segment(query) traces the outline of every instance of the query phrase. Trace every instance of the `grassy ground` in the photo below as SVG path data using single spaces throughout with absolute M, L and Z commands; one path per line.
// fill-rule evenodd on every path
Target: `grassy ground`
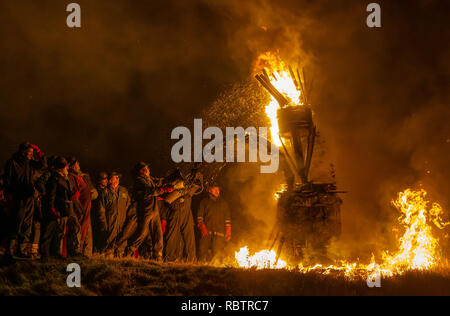
M 229 268 L 219 268 L 206 266 L 164 265 L 149 261 L 89 259 L 82 259 L 74 261 L 81 265 L 82 284 L 81 288 L 67 288 L 66 283 L 67 274 L 66 267 L 72 261 L 54 260 L 43 262 L 19 262 L 13 263 L 4 261 L 0 263 L 0 295 L 166 295 L 231 295 L 235 296 L 310 295 L 450 295 L 450 273 L 446 271 L 422 272 L 412 272 L 399 277 L 382 280 L 382 288 L 368 288 L 364 280 L 348 281 L 341 275 L 301 274 L 296 272 L 269 270 L 258 271 Z

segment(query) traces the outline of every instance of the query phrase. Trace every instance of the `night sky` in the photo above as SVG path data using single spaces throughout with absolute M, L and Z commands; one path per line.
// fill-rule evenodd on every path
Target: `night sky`
M 224 0 L 214 1 L 186 0 L 124 1 L 77 0 L 82 10 L 82 28 L 70 30 L 65 23 L 67 15 L 65 8 L 70 1 L 2 0 L 0 6 L 0 167 L 16 149 L 19 143 L 28 140 L 39 145 L 46 154 L 77 155 L 84 169 L 92 173 L 117 169 L 126 175 L 136 161 L 148 160 L 154 174 L 163 175 L 172 165 L 170 158 L 170 132 L 175 126 L 188 125 L 234 84 L 250 79 L 255 58 L 265 50 L 277 51 L 287 62 L 305 65 L 308 77 L 314 78 L 312 102 L 321 136 L 328 144 L 330 158 L 335 162 L 339 186 L 350 192 L 344 199 L 347 214 L 344 221 L 347 227 L 367 228 L 375 221 L 390 220 L 389 201 L 402 189 L 423 184 L 445 207 L 449 206 L 450 107 L 449 103 L 450 43 L 447 0 L 378 1 L 382 8 L 382 29 L 370 29 L 365 25 L 367 1 L 355 0 L 318 1 L 302 0 L 282 1 Z M 358 238 L 367 229 L 359 229 L 353 234 Z

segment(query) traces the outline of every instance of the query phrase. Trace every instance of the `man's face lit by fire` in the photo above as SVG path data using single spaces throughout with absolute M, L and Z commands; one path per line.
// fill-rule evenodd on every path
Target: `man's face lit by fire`
M 213 197 L 218 198 L 220 195 L 220 188 L 216 186 L 214 187 L 209 188 L 209 192 Z
M 146 166 L 141 169 L 140 170 L 140 174 L 144 176 L 149 177 L 150 175 L 150 170 L 148 166 Z
M 33 148 L 30 148 L 26 149 L 26 150 L 22 152 L 22 155 L 26 158 L 24 159 L 31 160 L 33 157 Z
M 120 181 L 120 180 L 119 176 L 112 176 L 109 180 L 109 184 L 112 190 L 113 188 L 114 190 L 118 188 Z
M 107 187 L 108 183 L 108 179 L 106 178 L 99 180 L 99 183 L 100 187 L 104 188 Z
M 68 176 L 69 167 L 68 165 L 63 168 L 58 170 L 58 172 L 64 176 Z
M 70 168 L 70 169 L 76 173 L 80 172 L 81 170 L 79 162 L 78 161 L 74 163 Z

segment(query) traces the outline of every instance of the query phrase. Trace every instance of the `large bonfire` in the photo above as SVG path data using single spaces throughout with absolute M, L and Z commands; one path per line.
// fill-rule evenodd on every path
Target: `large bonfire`
M 268 268 L 279 269 L 284 268 L 306 272 L 315 270 L 329 273 L 332 271 L 343 271 L 346 275 L 351 276 L 361 274 L 365 275 L 377 270 L 384 276 L 390 276 L 403 273 L 410 270 L 428 270 L 435 267 L 439 264 L 440 258 L 438 253 L 439 247 L 439 240 L 433 234 L 433 226 L 441 230 L 449 224 L 442 221 L 443 209 L 438 203 L 431 203 L 426 199 L 427 193 L 424 189 L 416 190 L 407 189 L 399 194 L 397 199 L 392 202 L 393 204 L 401 214 L 399 218 L 399 223 L 403 226 L 404 234 L 399 240 L 399 248 L 393 255 L 385 251 L 381 263 L 376 263 L 374 257 L 371 264 L 365 265 L 358 263 L 353 263 L 343 262 L 339 265 L 305 267 L 301 265 L 290 267 L 282 260 L 277 258 L 275 251 L 271 250 L 263 250 L 253 255 L 250 255 L 247 247 L 243 247 L 240 251 L 235 253 L 236 261 L 240 267 L 263 269 Z
M 398 243 L 398 250 L 391 254 L 387 251 L 383 252 L 381 262 L 377 263 L 373 255 L 371 264 L 351 263 L 342 261 L 340 264 L 325 266 L 319 264 L 315 266 L 307 267 L 302 265 L 290 266 L 271 249 L 267 249 L 251 254 L 247 245 L 234 254 L 238 266 L 244 268 L 269 269 L 287 269 L 302 272 L 317 271 L 327 274 L 333 271 L 342 272 L 347 276 L 366 276 L 376 271 L 385 276 L 398 275 L 410 270 L 428 270 L 437 266 L 440 262 L 439 251 L 439 239 L 433 235 L 434 226 L 440 230 L 450 224 L 442 220 L 443 208 L 437 203 L 430 203 L 427 199 L 427 192 L 423 189 L 416 190 L 408 189 L 399 193 L 397 199 L 391 202 L 400 213 L 399 224 L 404 232 Z M 270 71 L 270 83 L 294 106 L 302 106 L 306 100 L 304 82 L 299 72 L 297 78 L 293 77 L 293 71 L 275 55 L 270 53 L 265 53 L 258 58 L 257 67 L 263 66 Z M 277 116 L 277 110 L 281 107 L 273 95 L 270 102 L 265 109 L 271 124 L 270 128 L 272 141 L 278 146 L 282 145 L 280 140 Z M 302 87 L 299 90 L 296 85 Z

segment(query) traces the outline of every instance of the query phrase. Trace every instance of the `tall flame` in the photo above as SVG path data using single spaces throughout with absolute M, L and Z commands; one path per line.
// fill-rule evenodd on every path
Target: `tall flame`
M 442 219 L 443 211 L 440 205 L 436 203 L 431 204 L 426 199 L 427 192 L 423 189 L 416 191 L 408 189 L 403 192 L 399 193 L 398 199 L 392 202 L 401 213 L 399 220 L 404 227 L 405 231 L 404 235 L 400 239 L 400 244 L 399 251 L 392 256 L 385 252 L 383 258 L 385 267 L 392 271 L 398 271 L 414 269 L 415 270 L 423 270 L 431 268 L 437 264 L 439 259 L 437 252 L 438 248 L 438 239 L 433 236 L 432 231 L 432 223 L 438 228 L 442 229 L 450 223 L 444 223 Z
M 267 68 L 269 72 L 269 79 L 273 86 L 291 102 L 296 105 L 300 105 L 300 92 L 298 91 L 290 74 L 289 69 L 286 64 L 275 55 L 269 52 L 259 56 L 257 63 L 257 67 L 261 67 L 261 65 Z M 271 101 L 265 108 L 265 112 L 270 120 L 270 128 L 272 141 L 279 147 L 282 145 L 280 140 L 277 116 L 277 111 L 280 107 L 275 98 L 271 95 Z M 262 69 L 258 69 L 259 72 Z

